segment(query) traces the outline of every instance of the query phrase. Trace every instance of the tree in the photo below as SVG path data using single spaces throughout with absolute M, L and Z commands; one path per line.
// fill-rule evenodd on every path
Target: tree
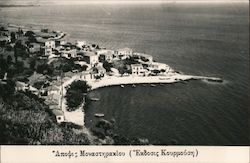
M 30 43 L 36 43 L 37 41 L 36 37 L 32 35 L 33 36 L 29 36 L 28 39 Z
M 11 80 L 7 80 L 6 84 L 0 84 L 0 96 L 4 99 L 8 99 L 14 94 L 15 90 L 15 82 Z
M 155 69 L 151 71 L 153 72 L 153 73 L 157 75 L 158 74 L 162 71 Z
M 25 34 L 26 37 L 31 37 L 35 35 L 36 34 L 32 31 L 27 31 Z
M 17 34 L 19 35 L 19 38 L 22 34 L 23 36 L 23 31 L 19 26 Z
M 87 92 L 90 87 L 91 86 L 87 85 L 86 81 L 81 81 L 80 80 L 72 82 L 72 84 L 67 88 L 66 97 L 65 95 L 67 103 L 67 104 L 69 108 L 68 109 L 69 111 L 73 111 L 83 103 L 84 98 L 84 94 L 87 93 Z
M 0 58 L 0 69 L 4 72 L 6 72 L 8 69 L 8 65 L 5 59 L 4 58 Z
M 108 72 L 110 72 L 112 67 L 112 64 L 111 64 L 106 61 L 104 61 L 103 66 L 106 70 Z
M 31 60 L 30 65 L 30 69 L 34 70 L 36 65 L 36 58 L 35 58 Z
M 11 41 L 13 44 L 16 40 L 16 36 L 14 32 L 11 32 Z
M 9 66 L 12 62 L 12 58 L 9 54 L 7 57 L 7 63 Z
M 15 63 L 17 63 L 18 52 L 16 44 L 14 47 L 14 51 Z
M 4 31 L 5 29 L 5 28 L 1 26 L 0 29 L 0 31 Z
M 53 72 L 53 68 L 49 65 L 45 63 L 46 64 L 39 65 L 37 66 L 36 71 L 41 74 L 43 74 L 46 75 L 44 74 L 51 75 Z

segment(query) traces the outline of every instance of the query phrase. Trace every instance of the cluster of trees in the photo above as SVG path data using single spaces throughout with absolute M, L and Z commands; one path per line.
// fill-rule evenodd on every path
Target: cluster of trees
M 0 98 L 2 98 L 4 100 L 11 99 L 15 91 L 15 82 L 11 80 L 8 80 L 4 83 L 0 83 Z
M 32 144 L 69 144 L 90 144 L 89 138 L 85 133 L 81 132 L 75 132 L 76 129 L 80 128 L 68 123 L 60 124 L 60 125 L 55 122 L 47 110 L 49 108 L 41 102 L 37 100 L 36 97 L 30 96 L 22 92 L 17 93 L 13 94 L 11 99 L 6 99 L 4 100 L 0 97 L 0 134 L 0 144 L 25 144 L 23 145 Z
M 150 142 L 146 139 L 136 138 L 129 138 L 120 134 L 117 134 L 115 130 L 116 127 L 115 120 L 113 120 L 113 119 L 109 121 L 104 119 L 100 119 L 96 124 L 95 126 L 91 128 L 92 133 L 100 139 L 106 141 L 106 144 L 123 145 L 148 145 L 149 143 Z
M 78 107 L 83 103 L 85 99 L 85 95 L 89 89 L 91 87 L 85 82 L 87 81 L 82 81 L 78 80 L 71 83 L 71 84 L 67 89 L 66 95 L 65 95 L 67 103 L 68 109 L 69 111 L 73 111 L 77 109 L 77 107 Z
M 78 64 L 76 64 L 74 63 L 74 59 L 60 58 L 60 59 L 53 61 L 52 64 L 55 70 L 61 71 L 64 72 L 69 72 L 74 70 L 85 71 L 87 68 L 87 66 L 82 66 Z
M 52 75 L 53 73 L 53 66 L 50 65 L 46 63 L 43 64 L 39 65 L 38 65 L 36 69 L 36 72 L 41 74 L 48 75 Z
M 7 72 L 11 63 L 12 63 L 12 58 L 9 54 L 6 60 L 5 58 L 4 58 L 2 54 L 0 54 L 0 71 L 3 73 Z
M 110 63 L 106 61 L 104 61 L 103 64 L 103 66 L 107 72 L 110 72 L 112 67 L 114 66 Z
M 128 65 L 141 63 L 138 61 L 138 57 L 130 57 L 125 59 L 125 64 Z

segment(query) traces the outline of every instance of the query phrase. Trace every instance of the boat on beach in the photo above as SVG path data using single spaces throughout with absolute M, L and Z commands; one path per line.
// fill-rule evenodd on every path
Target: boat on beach
M 96 112 L 95 117 L 103 117 L 106 116 L 102 113 L 97 113 Z
M 123 87 L 124 89 L 124 85 L 120 85 L 122 89 Z
M 91 101 L 99 101 L 101 99 L 97 98 L 90 98 Z
M 134 85 L 133 83 L 132 87 L 136 87 L 135 83 Z
M 150 84 L 151 87 L 155 87 L 157 85 L 153 84 Z

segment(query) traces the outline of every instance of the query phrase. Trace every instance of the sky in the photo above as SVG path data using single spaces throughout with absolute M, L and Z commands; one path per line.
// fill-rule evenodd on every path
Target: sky
M 29 4 L 36 5 L 57 4 L 70 5 L 75 4 L 94 3 L 136 3 L 228 3 L 247 2 L 247 3 L 250 1 L 246 0 L 0 0 L 0 4 L 7 4 L 28 5 L 26 4 L 31 5 Z

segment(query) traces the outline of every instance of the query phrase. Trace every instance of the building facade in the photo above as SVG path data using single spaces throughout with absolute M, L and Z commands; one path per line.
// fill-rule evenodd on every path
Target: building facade
M 143 64 L 132 64 L 131 67 L 132 75 L 137 76 L 144 76 L 145 75 L 145 71 L 142 65 Z

